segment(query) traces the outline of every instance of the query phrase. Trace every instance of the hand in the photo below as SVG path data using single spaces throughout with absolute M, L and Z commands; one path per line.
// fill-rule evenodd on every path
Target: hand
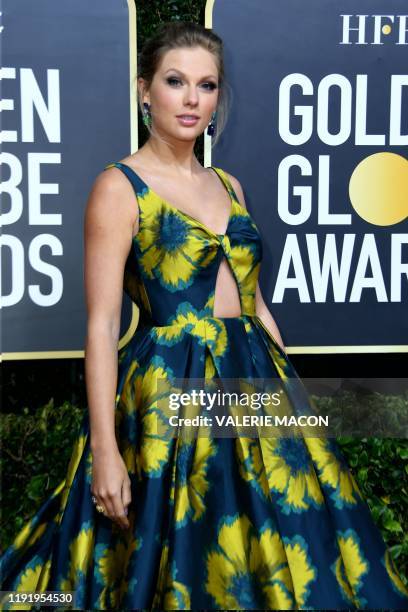
M 108 451 L 104 450 L 93 450 L 91 494 L 95 496 L 97 503 L 105 509 L 104 515 L 117 523 L 121 528 L 125 529 L 129 528 L 129 521 L 127 517 L 128 507 L 131 501 L 131 483 L 125 463 L 118 449 Z

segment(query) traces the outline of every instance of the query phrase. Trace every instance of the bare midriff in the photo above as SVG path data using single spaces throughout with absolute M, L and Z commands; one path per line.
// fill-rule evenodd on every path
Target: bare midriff
M 241 315 L 241 308 L 239 292 L 237 284 L 228 262 L 225 256 L 223 256 L 219 267 L 215 286 L 214 299 L 214 304 L 213 313 L 214 317 L 236 317 Z

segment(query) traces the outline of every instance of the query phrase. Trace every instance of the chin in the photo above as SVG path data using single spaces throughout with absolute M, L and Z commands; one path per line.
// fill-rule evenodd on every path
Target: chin
M 188 133 L 180 131 L 174 134 L 171 134 L 172 137 L 178 140 L 184 141 L 188 142 L 194 140 L 203 133 L 200 131 L 194 131 L 190 130 Z

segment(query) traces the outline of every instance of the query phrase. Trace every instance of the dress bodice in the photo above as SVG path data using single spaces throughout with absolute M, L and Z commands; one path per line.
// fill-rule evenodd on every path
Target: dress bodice
M 140 309 L 139 325 L 168 326 L 179 322 L 188 323 L 189 318 L 198 319 L 214 316 L 213 306 L 218 268 L 225 254 L 238 287 L 242 315 L 255 315 L 255 299 L 256 287 L 262 255 L 262 246 L 260 234 L 248 211 L 241 206 L 226 173 L 220 168 L 212 167 L 221 179 L 229 194 L 231 201 L 230 214 L 225 234 L 217 234 L 193 217 L 173 206 L 153 191 L 132 168 L 120 162 L 107 164 L 106 169 L 115 166 L 124 172 L 134 188 L 139 209 L 139 229 L 132 241 L 132 245 L 125 265 L 124 290 Z

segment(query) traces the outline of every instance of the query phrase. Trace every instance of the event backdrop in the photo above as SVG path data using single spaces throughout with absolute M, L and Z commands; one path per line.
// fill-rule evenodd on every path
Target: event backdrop
M 214 165 L 223 167 L 242 182 L 247 205 L 262 233 L 264 248 L 261 281 L 264 296 L 281 330 L 289 353 L 408 351 L 408 54 L 408 21 L 406 0 L 337 0 L 331 3 L 320 0 L 215 0 L 207 3 L 206 25 L 213 28 L 225 41 L 227 77 L 234 93 L 228 126 L 211 156 Z
M 106 164 L 120 159 L 137 148 L 137 110 L 133 84 L 136 68 L 136 22 L 134 1 L 100 0 L 96 2 L 40 0 L 34 3 L 23 0 L 3 0 L 1 41 L 2 51 L 2 151 L 0 157 L 2 177 L 1 295 L 2 299 L 1 322 L 3 359 L 83 357 L 86 331 L 86 314 L 83 280 L 83 225 L 86 202 L 93 182 Z M 135 311 L 129 298 L 124 294 L 122 318 L 121 344 L 125 343 L 135 325 Z
M 224 168 L 241 180 L 249 209 L 263 233 L 264 255 L 260 283 L 266 300 L 280 328 L 288 353 L 407 351 L 408 241 L 408 74 L 408 20 L 405 0 L 342 0 L 329 4 L 314 0 L 210 0 L 206 8 L 206 23 L 224 38 L 227 76 L 233 93 L 231 112 L 225 133 L 212 153 L 206 135 L 205 162 Z M 136 73 L 136 20 L 134 0 L 101 0 L 97 3 L 5 0 L 2 6 L 2 169 L 2 352 L 5 359 L 83 356 L 86 320 L 83 280 L 83 216 L 87 198 L 95 177 L 107 163 L 121 159 L 137 148 L 136 94 L 132 86 Z M 127 342 L 137 323 L 137 311 L 124 293 L 121 345 Z

